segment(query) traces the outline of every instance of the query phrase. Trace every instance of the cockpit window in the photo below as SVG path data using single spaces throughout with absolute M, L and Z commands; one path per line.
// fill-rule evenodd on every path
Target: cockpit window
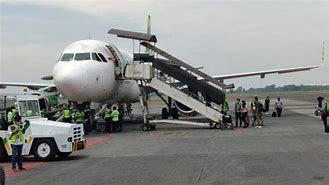
M 73 59 L 74 54 L 72 53 L 64 53 L 60 61 L 72 61 Z
M 79 61 L 86 60 L 90 60 L 90 53 L 76 53 L 74 59 L 74 60 Z
M 92 53 L 92 59 L 97 61 L 102 62 L 98 55 L 96 53 Z
M 107 61 L 104 56 L 100 53 L 96 53 L 99 55 L 103 62 L 107 62 Z

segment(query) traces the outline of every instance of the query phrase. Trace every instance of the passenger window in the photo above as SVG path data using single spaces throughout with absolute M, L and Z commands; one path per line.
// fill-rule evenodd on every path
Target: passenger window
M 104 56 L 100 53 L 96 53 L 99 55 L 103 62 L 107 62 L 107 61 Z
M 74 59 L 74 60 L 79 61 L 86 60 L 90 60 L 90 53 L 76 53 Z
M 63 55 L 60 61 L 72 61 L 73 59 L 74 54 L 72 53 L 67 53 L 63 54 Z
M 97 61 L 101 62 L 101 60 L 97 54 L 96 53 L 92 53 L 92 59 Z

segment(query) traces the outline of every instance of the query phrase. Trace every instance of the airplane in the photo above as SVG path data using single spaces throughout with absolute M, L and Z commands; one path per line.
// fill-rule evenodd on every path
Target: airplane
M 53 79 L 54 84 L 17 83 L 4 82 L 0 82 L 0 88 L 5 88 L 8 86 L 13 86 L 28 87 L 32 89 L 37 89 L 41 88 L 52 89 L 56 88 L 57 91 L 70 100 L 80 102 L 97 102 L 106 104 L 119 103 L 130 103 L 139 102 L 140 90 L 138 84 L 135 80 L 128 80 L 121 78 L 126 65 L 133 62 L 132 54 L 118 48 L 113 44 L 95 40 L 81 40 L 69 44 L 62 52 L 61 56 L 53 69 L 53 74 L 42 77 L 42 79 L 47 80 Z M 227 79 L 255 76 L 259 76 L 263 78 L 268 74 L 276 73 L 280 74 L 305 71 L 321 67 L 324 63 L 324 46 L 323 49 L 323 61 L 320 65 L 262 71 L 233 74 L 216 76 L 212 77 L 222 82 Z M 179 111 L 187 113 L 186 108 L 180 108 L 178 102 L 176 105 Z M 150 17 L 148 17 L 148 29 L 150 33 Z

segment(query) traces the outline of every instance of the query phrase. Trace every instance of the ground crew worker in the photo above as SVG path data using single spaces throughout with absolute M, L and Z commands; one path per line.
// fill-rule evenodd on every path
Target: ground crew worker
M 329 107 L 328 103 L 324 101 L 324 97 L 319 96 L 317 99 L 318 101 L 318 106 L 316 107 L 320 113 L 322 121 L 323 121 L 325 132 L 324 130 L 324 135 L 329 135 L 329 128 L 327 124 L 327 119 L 329 115 Z
M 24 126 L 21 122 L 21 116 L 17 114 L 14 118 L 13 123 L 8 129 L 8 132 L 10 136 L 9 138 L 11 142 L 12 154 L 12 171 L 16 172 L 17 171 L 16 166 L 16 162 L 18 165 L 19 170 L 25 170 L 24 166 L 23 168 L 22 156 L 22 152 L 24 141 L 24 132 L 25 134 Z
M 83 123 L 85 119 L 85 115 L 82 109 L 83 108 L 78 108 L 78 109 L 75 113 L 74 117 L 75 119 L 75 123 L 79 124 L 83 124 Z
M 62 112 L 63 116 L 63 122 L 71 123 L 72 119 L 72 112 L 69 107 L 65 104 L 64 103 L 64 107 Z
M 105 125 L 105 132 L 110 132 L 108 133 L 114 132 L 113 123 L 112 124 L 111 114 L 111 110 L 110 105 L 107 105 L 106 109 L 105 107 L 104 118 L 106 122 Z
M 257 124 L 255 128 L 262 128 L 261 123 L 261 117 L 260 102 L 258 101 L 258 97 L 256 95 L 253 103 L 254 122 L 256 122 Z M 254 125 L 256 123 L 253 123 L 253 124 Z
M 241 118 L 244 123 L 244 127 L 242 128 L 246 128 L 250 125 L 249 124 L 248 109 L 246 105 L 246 104 L 245 100 L 242 100 L 241 113 Z
M 9 126 L 13 124 L 13 120 L 14 114 L 12 110 L 13 109 L 7 109 L 7 122 L 8 126 Z
M 114 105 L 113 110 L 111 114 L 112 119 L 112 123 L 115 129 L 114 133 L 115 132 L 121 132 L 122 130 L 122 124 L 120 124 L 119 118 L 120 114 L 116 107 Z
M 228 115 L 227 114 L 229 110 L 229 107 L 228 102 L 226 97 L 225 97 L 222 107 L 222 111 L 224 115 Z
M 241 99 L 237 98 L 235 104 L 235 114 L 236 126 L 234 127 L 238 127 L 238 121 L 240 121 L 240 122 L 239 126 L 242 127 L 241 111 L 241 105 L 240 100 Z

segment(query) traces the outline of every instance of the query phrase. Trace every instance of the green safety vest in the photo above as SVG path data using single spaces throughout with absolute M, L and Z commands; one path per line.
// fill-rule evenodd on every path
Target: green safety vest
M 106 108 L 105 111 L 105 116 L 104 117 L 106 118 L 110 118 L 111 117 L 111 113 L 110 109 Z
M 76 122 L 79 123 L 83 123 L 85 118 L 84 119 L 85 115 L 83 111 L 79 111 L 75 113 Z
M 228 112 L 229 108 L 227 99 L 225 98 L 223 105 L 223 112 L 226 113 Z
M 114 110 L 114 112 L 113 110 L 111 114 L 112 120 L 113 121 L 119 121 L 119 116 L 120 114 L 118 110 Z
M 239 103 L 235 103 L 235 111 L 241 111 L 241 104 Z
M 33 114 L 32 110 L 27 110 L 26 112 L 26 116 L 30 117 L 31 115 L 32 117 L 32 112 Z
M 10 138 L 11 142 L 12 143 L 16 143 L 17 139 L 17 136 L 19 138 L 21 142 L 24 142 L 24 135 L 23 131 L 19 128 L 19 130 L 16 134 L 12 134 L 14 135 L 10 136 L 9 140 Z
M 13 121 L 14 113 L 11 111 L 7 113 L 7 122 L 12 122 Z
M 324 109 L 326 113 L 329 113 L 329 108 L 328 103 L 325 103 L 325 109 Z
M 71 116 L 71 110 L 67 109 L 65 109 L 64 108 L 63 113 L 64 118 L 70 118 Z

